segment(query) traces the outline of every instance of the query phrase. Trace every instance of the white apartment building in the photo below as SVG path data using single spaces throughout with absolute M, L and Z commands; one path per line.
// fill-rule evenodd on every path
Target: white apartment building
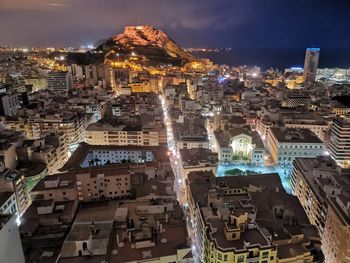
M 86 142 L 93 145 L 126 145 L 149 146 L 158 146 L 167 142 L 166 132 L 165 128 L 161 127 L 160 125 L 156 125 L 153 127 L 143 127 L 140 125 L 131 126 L 127 125 L 122 125 L 114 126 L 107 124 L 93 123 L 88 126 L 86 130 Z
M 73 88 L 73 81 L 72 74 L 69 72 L 56 72 L 52 71 L 47 74 L 47 85 L 48 89 L 59 92 L 67 92 Z
M 19 100 L 18 98 L 18 94 L 0 94 L 0 116 L 11 116 L 15 114 L 20 106 Z
M 325 146 L 321 140 L 313 133 L 307 129 L 298 129 L 281 127 L 271 127 L 267 139 L 267 147 L 271 155 L 272 159 L 276 164 L 283 165 L 291 165 L 293 161 L 296 157 L 313 157 L 325 155 L 326 150 Z
M 28 118 L 28 123 L 31 125 L 33 137 L 35 139 L 41 138 L 42 134 L 54 130 L 56 130 L 64 133 L 67 138 L 67 142 L 70 150 L 74 150 L 78 145 L 78 144 L 84 140 L 85 136 L 85 131 L 88 122 L 86 113 L 78 111 L 64 111 L 60 113 L 48 114 L 44 113 L 44 114 L 37 113 L 37 114 Z
M 341 116 L 335 118 L 331 124 L 329 141 L 328 142 L 328 148 L 329 152 L 332 157 L 340 166 L 345 167 L 350 167 L 350 116 Z

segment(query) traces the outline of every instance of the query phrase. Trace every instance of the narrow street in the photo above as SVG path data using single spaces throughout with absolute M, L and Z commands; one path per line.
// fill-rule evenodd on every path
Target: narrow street
M 163 94 L 158 96 L 160 100 L 163 112 L 164 120 L 164 124 L 166 125 L 167 135 L 167 142 L 169 151 L 168 152 L 170 162 L 175 179 L 174 182 L 174 190 L 176 191 L 177 199 L 183 208 L 184 214 L 186 218 L 186 221 L 188 233 L 191 239 L 191 244 L 196 244 L 195 243 L 195 235 L 192 224 L 193 220 L 192 219 L 187 211 L 186 207 L 187 203 L 185 191 L 185 180 L 184 176 L 181 171 L 182 164 L 180 160 L 180 155 L 179 151 L 176 146 L 171 120 L 168 111 L 168 107 L 165 96 Z M 196 246 L 192 245 L 192 249 L 193 257 L 195 263 L 200 263 L 200 256 L 197 252 Z

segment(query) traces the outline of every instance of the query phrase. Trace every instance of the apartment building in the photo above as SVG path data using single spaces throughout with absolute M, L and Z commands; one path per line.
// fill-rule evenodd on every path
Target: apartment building
M 267 139 L 267 147 L 271 155 L 272 159 L 276 164 L 283 165 L 291 165 L 296 157 L 313 157 L 325 155 L 326 148 L 322 141 L 317 137 L 314 133 L 307 129 L 300 129 L 280 127 L 271 127 Z
M 50 113 L 46 111 L 41 113 L 37 113 L 34 115 L 29 117 L 28 122 L 31 126 L 34 140 L 35 139 L 41 138 L 43 133 L 45 133 L 56 130 L 60 132 L 63 132 L 67 139 L 68 146 L 71 151 L 75 149 L 81 141 L 82 142 L 85 138 L 85 132 L 87 125 L 88 121 L 88 117 L 86 113 L 81 111 L 73 111 L 65 110 L 61 112 L 56 112 Z
M 328 145 L 328 149 L 330 154 L 334 160 L 336 160 L 339 165 L 343 167 L 350 167 L 350 116 L 342 116 L 334 118 L 330 128 Z
M 167 140 L 165 127 L 161 124 L 147 125 L 113 125 L 109 123 L 93 123 L 88 126 L 86 130 L 86 142 L 93 145 L 126 145 L 149 146 L 158 146 L 162 144 L 166 144 Z
M 320 238 L 315 227 L 310 224 L 297 198 L 286 193 L 277 174 L 267 174 L 248 176 L 215 177 L 212 172 L 193 172 L 188 175 L 187 185 L 189 210 L 192 220 L 192 233 L 196 252 L 201 256 L 201 262 L 257 262 L 261 263 L 274 262 L 315 262 L 320 255 L 314 253 L 320 245 Z
M 44 134 L 41 139 L 33 140 L 25 140 L 21 146 L 16 148 L 17 156 L 18 159 L 23 162 L 40 162 L 46 164 L 49 174 L 53 174 L 57 172 L 65 163 L 68 159 L 68 146 L 67 139 L 63 132 L 54 131 L 50 133 Z
M 297 196 L 305 211 L 311 223 L 316 226 L 322 238 L 322 249 L 327 263 L 336 262 L 350 262 L 350 245 L 349 241 L 350 235 L 350 176 L 350 171 L 341 169 L 331 157 L 327 157 L 307 158 L 295 158 L 293 165 L 293 170 L 291 178 L 291 182 L 293 193 Z
M 177 149 L 205 148 L 209 148 L 209 143 L 207 131 L 205 127 L 205 122 L 204 118 L 198 118 L 185 117 L 182 122 L 177 123 L 173 125 L 174 135 L 174 142 L 176 145 Z
M 167 262 L 177 262 L 188 263 L 193 262 L 193 259 L 181 208 L 171 200 L 131 200 L 121 203 L 114 201 L 107 201 L 90 204 L 84 204 L 78 211 L 74 222 L 71 229 L 64 242 L 57 262 L 80 262 L 93 255 L 94 260 L 121 263 L 125 263 L 148 262 L 152 263 Z
M 69 72 L 62 72 L 50 71 L 47 75 L 47 85 L 48 89 L 58 92 L 66 93 L 73 88 L 73 78 L 71 73 Z

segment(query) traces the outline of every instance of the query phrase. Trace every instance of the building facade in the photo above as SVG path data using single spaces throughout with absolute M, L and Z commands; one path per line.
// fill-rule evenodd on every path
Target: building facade
M 316 226 L 322 238 L 322 249 L 327 263 L 340 262 L 350 262 L 350 245 L 349 241 L 350 235 L 350 193 L 349 189 L 350 183 L 349 170 L 342 170 L 337 166 L 335 161 L 329 157 L 305 158 L 296 158 L 293 164 L 293 170 L 291 178 L 291 182 L 293 194 L 297 196 L 305 211 L 311 223 Z
M 306 51 L 304 67 L 304 71 L 303 76 L 304 80 L 304 84 L 310 84 L 314 82 L 315 82 L 317 73 L 318 64 L 320 52 L 320 49 L 318 48 L 308 48 Z
M 340 166 L 345 167 L 350 167 L 350 116 L 341 116 L 340 117 L 336 117 L 333 121 L 331 125 L 328 144 L 328 148 L 329 152 L 332 157 Z
M 282 165 L 291 165 L 296 157 L 313 157 L 325 155 L 326 148 L 322 141 L 313 133 L 310 130 L 304 129 L 284 128 L 274 127 L 270 129 L 267 140 L 267 147 L 271 155 L 272 160 L 277 164 Z

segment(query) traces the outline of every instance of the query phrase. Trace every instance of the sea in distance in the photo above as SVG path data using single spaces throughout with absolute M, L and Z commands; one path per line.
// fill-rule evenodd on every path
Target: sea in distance
M 200 58 L 208 58 L 216 64 L 225 64 L 231 66 L 245 65 L 248 66 L 258 66 L 265 70 L 271 68 L 276 68 L 283 71 L 285 68 L 296 67 L 303 67 L 305 55 L 305 50 L 301 49 L 246 49 L 234 50 L 232 49 L 228 51 L 226 50 L 215 52 L 192 52 L 193 55 Z M 319 68 L 345 68 L 350 69 L 350 50 L 338 49 L 321 49 L 319 63 Z

